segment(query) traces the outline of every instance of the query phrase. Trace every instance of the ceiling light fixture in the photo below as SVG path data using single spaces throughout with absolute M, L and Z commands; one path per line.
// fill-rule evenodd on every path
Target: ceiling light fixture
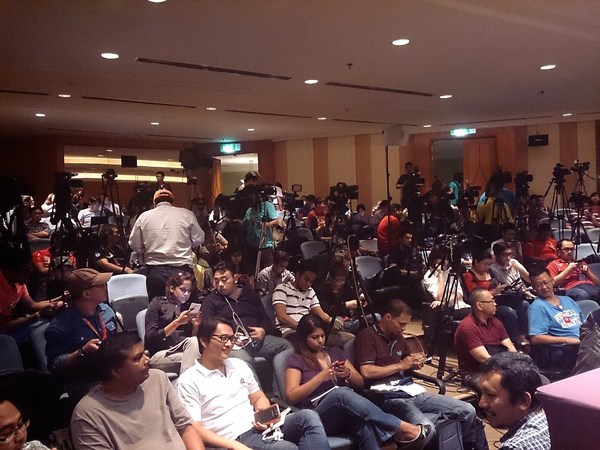
M 569 117 L 573 115 L 572 113 L 565 113 L 561 116 L 565 117 Z
M 216 108 L 214 107 L 207 107 L 206 110 L 211 111 L 216 111 Z
M 427 124 L 422 126 L 425 128 L 430 128 L 433 126 L 431 124 Z
M 327 117 L 318 117 L 317 120 L 323 121 L 327 119 Z
M 159 122 L 152 122 L 149 124 L 156 126 L 160 125 L 159 124 Z
M 36 113 L 35 116 L 39 118 L 42 118 L 46 116 L 46 114 L 42 113 Z
M 318 82 L 318 80 L 316 79 L 308 79 L 304 81 L 305 84 L 310 85 L 317 84 Z
M 254 132 L 255 130 L 255 128 L 248 128 L 247 130 L 250 132 Z
M 452 98 L 452 95 L 448 94 L 443 94 L 445 95 L 440 95 L 440 97 L 438 98 L 443 99 L 448 99 Z
M 107 52 L 105 52 L 100 55 L 103 57 L 103 58 L 111 60 L 118 59 L 119 57 L 119 55 L 115 53 Z
M 546 65 L 540 66 L 540 70 L 551 70 L 556 68 L 556 65 L 552 64 L 550 64 Z
M 69 94 L 58 94 L 58 97 L 63 98 L 69 98 L 72 96 Z
M 106 152 L 113 152 L 113 150 L 111 149 L 106 149 Z
M 392 45 L 397 46 L 402 46 L 406 45 L 410 43 L 410 40 L 405 38 L 401 38 L 393 41 L 392 40 Z
M 162 3 L 166 1 L 167 0 L 148 0 L 149 2 L 154 3 Z
M 98 154 L 97 156 L 102 158 L 106 155 L 101 154 Z

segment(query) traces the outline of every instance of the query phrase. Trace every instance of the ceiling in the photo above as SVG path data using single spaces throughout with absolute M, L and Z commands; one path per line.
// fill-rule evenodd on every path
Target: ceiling
M 596 0 L 320 0 L 170 0 L 157 4 L 142 0 L 72 1 L 4 0 L 0 6 L 0 137 L 51 134 L 76 134 L 206 142 L 229 140 L 282 140 L 373 133 L 403 124 L 408 133 L 447 130 L 464 124 L 478 127 L 600 119 L 600 2 Z M 391 46 L 392 39 L 409 38 L 411 44 L 401 47 Z M 121 58 L 109 61 L 100 57 L 101 52 L 117 52 Z M 556 64 L 555 70 L 540 71 L 543 64 Z M 305 79 L 319 79 L 319 84 L 305 85 Z M 450 93 L 453 97 L 444 101 L 438 96 Z M 370 88 L 342 87 L 338 84 Z M 71 98 L 57 97 L 66 92 Z

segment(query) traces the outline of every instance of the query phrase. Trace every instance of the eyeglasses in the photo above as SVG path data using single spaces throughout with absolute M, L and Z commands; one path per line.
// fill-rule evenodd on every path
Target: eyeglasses
M 491 300 L 489 301 L 480 301 L 477 303 L 489 303 L 496 304 L 496 301 L 495 300 Z
M 176 288 L 181 291 L 181 292 L 185 294 L 187 293 L 191 293 L 192 291 L 191 287 L 190 289 L 183 288 L 179 286 Z
M 21 417 L 17 423 L 12 430 L 2 431 L 0 434 L 0 443 L 5 443 L 10 440 L 14 439 L 14 438 L 17 433 L 25 431 L 28 427 L 30 423 L 29 419 L 23 421 Z
M 552 284 L 554 280 L 552 279 L 548 279 L 548 280 L 536 282 L 532 283 L 532 286 L 534 289 L 543 287 Z
M 241 342 L 240 338 L 236 335 L 212 335 L 212 337 L 216 338 L 220 343 L 224 345 L 228 343 L 229 341 L 233 345 L 239 345 Z

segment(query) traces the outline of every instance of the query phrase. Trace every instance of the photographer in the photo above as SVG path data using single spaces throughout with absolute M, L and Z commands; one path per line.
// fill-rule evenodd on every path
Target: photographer
M 398 180 L 396 184 L 396 188 L 402 190 L 400 200 L 400 202 L 403 208 L 407 208 L 418 196 L 418 192 L 415 191 L 413 183 L 413 178 L 416 171 L 415 167 L 412 162 L 409 161 L 405 163 L 405 174 L 401 175 Z
M 245 230 L 246 242 L 248 246 L 248 255 L 251 260 L 256 260 L 259 250 L 261 254 L 260 269 L 269 266 L 273 263 L 273 252 L 275 247 L 275 243 L 273 237 L 272 228 L 276 226 L 282 226 L 282 221 L 278 216 L 274 206 L 268 199 L 270 189 L 261 188 L 257 194 L 257 204 L 247 209 L 243 221 Z

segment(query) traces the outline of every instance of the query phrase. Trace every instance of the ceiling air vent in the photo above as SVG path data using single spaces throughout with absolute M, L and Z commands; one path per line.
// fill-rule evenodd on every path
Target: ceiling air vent
M 365 90 L 399 94 L 419 96 L 429 97 L 433 97 L 433 94 L 431 93 L 407 90 L 391 88 L 363 85 L 351 84 L 335 82 L 329 82 L 325 85 L 340 87 L 344 88 Z
M 83 99 L 102 101 L 116 102 L 125 103 L 138 104 L 160 106 L 195 109 L 197 107 L 193 105 L 173 104 L 169 103 L 155 102 L 139 100 L 130 99 L 110 98 L 104 97 L 86 96 L 82 96 Z
M 253 111 L 226 109 L 225 112 L 230 112 L 242 114 L 262 115 L 269 116 L 284 117 L 293 118 L 297 118 L 312 119 L 312 116 L 299 115 L 279 113 L 265 112 Z

